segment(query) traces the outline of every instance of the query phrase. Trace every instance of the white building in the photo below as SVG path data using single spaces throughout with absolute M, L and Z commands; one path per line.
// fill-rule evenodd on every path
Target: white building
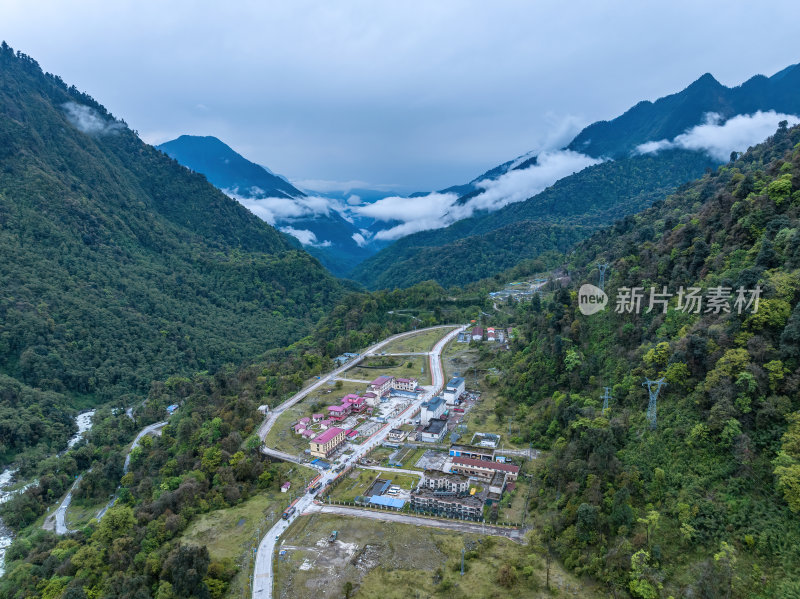
M 465 391 L 465 380 L 461 377 L 453 377 L 446 385 L 443 394 L 443 396 L 447 405 L 454 405 L 456 401 Z
M 431 419 L 438 418 L 445 412 L 445 402 L 441 397 L 437 396 L 427 401 L 422 403 L 420 414 L 420 424 L 424 426 L 428 425 Z
M 418 380 L 414 378 L 395 378 L 393 381 L 392 387 L 397 390 L 403 391 L 414 392 L 418 386 Z

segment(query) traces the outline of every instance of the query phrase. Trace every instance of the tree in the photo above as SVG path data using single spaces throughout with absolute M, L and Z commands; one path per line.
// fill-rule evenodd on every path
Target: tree
M 171 583 L 173 591 L 176 596 L 197 599 L 208 599 L 210 596 L 208 588 L 203 580 L 208 570 L 210 559 L 207 548 L 193 545 L 180 545 L 169 553 L 165 561 L 161 574 L 162 579 Z

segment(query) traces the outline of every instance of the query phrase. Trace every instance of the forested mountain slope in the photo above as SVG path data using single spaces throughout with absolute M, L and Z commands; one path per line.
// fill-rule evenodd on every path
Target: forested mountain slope
M 4 45 L 0 50 L 0 296 L 0 372 L 20 382 L 0 385 L 4 427 L 0 439 L 0 464 L 27 448 L 39 446 L 44 453 L 63 446 L 70 426 L 64 426 L 74 407 L 114 400 L 124 405 L 144 396 L 153 381 L 175 374 L 211 370 L 226 362 L 236 362 L 304 336 L 345 289 L 291 239 L 272 228 L 198 176 L 144 142 L 90 97 L 67 86 L 57 77 L 43 73 L 36 62 Z M 19 396 L 48 398 L 22 407 Z
M 552 550 L 573 570 L 599 578 L 617 597 L 794 597 L 800 595 L 800 304 L 800 130 L 781 128 L 768 142 L 749 151 L 740 159 L 682 188 L 675 194 L 581 243 L 569 256 L 571 285 L 518 310 L 524 322 L 514 353 L 501 359 L 506 403 L 498 412 L 527 421 L 526 438 L 549 452 L 539 477 L 541 492 L 530 507 Z M 577 289 L 583 282 L 597 283 L 596 263 L 610 263 L 606 285 L 610 304 L 600 313 L 584 316 L 577 307 Z M 649 400 L 644 378 L 666 381 L 657 398 L 655 429 L 646 416 Z M 641 310 L 616 312 L 618 294 L 643 287 Z M 697 313 L 678 307 L 678 291 L 701 288 L 702 305 Z M 650 312 L 650 288 L 672 294 L 666 314 L 658 303 Z M 762 289 L 758 306 L 735 303 L 740 287 L 747 302 L 756 287 Z M 710 298 L 719 287 L 731 297 L 718 309 Z M 608 412 L 602 413 L 603 386 L 613 390 Z
M 585 237 L 598 227 L 609 225 L 622 215 L 634 213 L 676 189 L 679 185 L 700 175 L 715 162 L 701 152 L 671 150 L 601 163 L 564 178 L 527 201 L 511 204 L 495 212 L 481 214 L 455 223 L 446 228 L 416 233 L 400 239 L 358 265 L 349 276 L 372 289 L 402 287 L 431 278 L 444 285 L 458 285 L 475 281 L 503 270 L 527 258 L 533 258 L 548 250 L 564 251 L 575 240 Z M 530 245 L 522 246 L 513 240 L 529 234 Z M 487 244 L 492 252 L 484 253 L 479 250 Z

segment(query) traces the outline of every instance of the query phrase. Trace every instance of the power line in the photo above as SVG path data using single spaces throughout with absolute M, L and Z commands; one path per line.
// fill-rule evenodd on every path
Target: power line
M 649 401 L 647 413 L 647 419 L 649 420 L 651 429 L 655 429 L 657 425 L 657 416 L 656 412 L 657 398 L 660 391 L 661 387 L 667 385 L 663 376 L 662 378 L 654 381 L 646 378 L 642 386 L 648 387 Z

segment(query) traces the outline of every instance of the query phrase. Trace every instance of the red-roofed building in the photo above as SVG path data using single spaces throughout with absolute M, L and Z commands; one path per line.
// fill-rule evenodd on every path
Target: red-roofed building
M 309 439 L 315 437 L 317 433 L 314 431 L 310 429 L 306 429 L 301 432 L 304 437 Z
M 370 391 L 363 394 L 367 405 L 375 407 L 374 406 L 378 405 L 379 401 L 378 395 Z
M 323 430 L 330 428 L 333 423 L 334 422 L 330 419 L 324 419 L 319 423 L 320 425 L 320 429 Z
M 358 431 L 357 431 L 353 429 L 349 429 L 346 433 L 346 438 L 351 440 L 357 438 L 359 435 Z
M 324 415 L 319 413 L 312 415 L 312 421 L 316 423 L 321 421 L 324 419 Z
M 482 341 L 484 332 L 482 327 L 474 327 L 472 331 L 472 340 L 475 341 Z
M 301 434 L 305 429 L 306 431 L 306 427 L 303 423 L 298 423 L 293 426 L 294 433 L 297 434 Z
M 334 452 L 345 440 L 346 435 L 345 430 L 338 427 L 331 427 L 310 441 L 310 452 L 312 456 L 326 458 Z
M 383 397 L 389 394 L 392 388 L 394 377 L 383 375 L 378 377 L 369 384 L 368 391 L 374 393 L 379 397 Z
M 337 422 L 344 420 L 350 413 L 351 409 L 349 404 L 344 404 L 342 405 L 328 406 L 328 415 L 330 420 Z
M 300 419 L 299 418 L 299 423 L 306 425 L 310 422 L 311 419 L 308 417 L 304 417 Z
M 515 481 L 519 473 L 519 466 L 512 464 L 494 462 L 469 458 L 455 457 L 452 460 L 451 472 L 477 477 L 490 482 L 496 472 L 500 471 L 505 473 L 508 481 Z

